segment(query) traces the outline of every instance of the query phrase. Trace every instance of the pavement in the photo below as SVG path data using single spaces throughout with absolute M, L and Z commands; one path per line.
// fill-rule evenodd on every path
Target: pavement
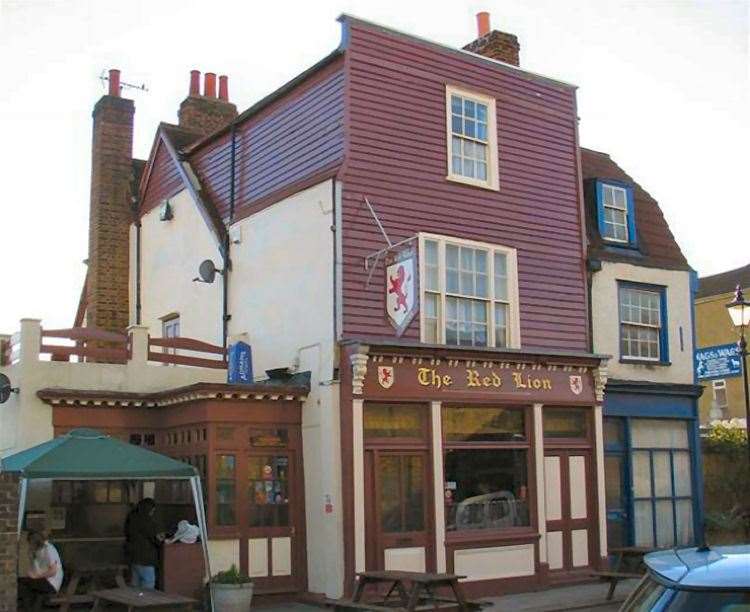
M 627 596 L 637 586 L 638 580 L 625 580 L 618 584 L 613 600 L 609 602 L 605 601 L 608 585 L 603 582 L 587 583 L 570 586 L 558 587 L 540 591 L 494 597 L 479 598 L 492 604 L 483 610 L 510 612 L 562 612 L 566 611 L 585 612 L 616 612 Z M 289 604 L 276 604 L 259 608 L 266 612 L 320 612 L 321 608 L 309 604 L 291 603 Z

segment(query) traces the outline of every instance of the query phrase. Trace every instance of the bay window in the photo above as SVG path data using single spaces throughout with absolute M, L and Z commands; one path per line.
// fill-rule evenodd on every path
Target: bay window
M 424 234 L 420 238 L 422 273 L 422 338 L 424 342 L 463 346 L 518 347 L 520 343 L 518 324 L 518 308 L 515 249 Z

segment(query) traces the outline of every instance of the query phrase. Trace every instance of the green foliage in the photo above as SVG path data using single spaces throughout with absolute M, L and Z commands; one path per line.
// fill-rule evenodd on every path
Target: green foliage
M 254 581 L 248 576 L 240 572 L 234 563 L 230 569 L 218 573 L 212 577 L 212 582 L 216 584 L 228 584 L 237 585 L 251 583 Z
M 746 454 L 748 442 L 747 430 L 740 427 L 733 427 L 721 424 L 712 425 L 705 440 L 707 451 L 719 452 L 731 454 Z

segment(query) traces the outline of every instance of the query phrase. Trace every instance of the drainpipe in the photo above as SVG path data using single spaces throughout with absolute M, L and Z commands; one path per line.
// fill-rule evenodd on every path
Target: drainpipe
M 222 252 L 224 273 L 223 276 L 223 314 L 222 318 L 223 343 L 224 349 L 228 348 L 228 326 L 231 316 L 228 311 L 229 272 L 231 267 L 229 230 L 234 220 L 236 191 L 235 181 L 236 175 L 236 123 L 232 121 L 231 128 L 231 146 L 230 169 L 230 187 L 229 218 Z
M 136 267 L 135 272 L 135 325 L 141 325 L 141 312 L 142 308 L 141 295 L 142 292 L 141 287 L 141 220 L 137 198 L 133 197 L 131 203 L 131 210 L 136 230 L 136 242 L 135 247 L 136 251 L 135 262 Z

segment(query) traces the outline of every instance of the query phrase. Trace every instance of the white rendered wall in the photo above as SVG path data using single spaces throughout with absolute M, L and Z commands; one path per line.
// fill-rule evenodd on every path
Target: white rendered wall
M 592 315 L 594 352 L 613 356 L 607 365 L 609 377 L 614 379 L 637 380 L 670 383 L 693 383 L 693 357 L 690 281 L 688 272 L 647 268 L 621 263 L 602 262 L 602 270 L 593 274 L 592 291 Z M 618 281 L 625 281 L 666 286 L 669 350 L 670 366 L 620 363 L 618 300 Z M 682 345 L 680 338 L 680 328 L 682 332 Z
M 229 293 L 230 337 L 241 337 L 252 346 L 255 379 L 264 378 L 266 369 L 282 367 L 311 372 L 311 392 L 303 405 L 302 420 L 305 487 L 308 591 L 334 597 L 341 596 L 344 577 L 339 420 L 339 385 L 332 380 L 335 365 L 333 263 L 334 244 L 333 191 L 332 181 L 328 180 L 282 200 L 263 210 L 234 224 L 230 231 L 232 268 Z
M 149 328 L 152 337 L 162 337 L 162 318 L 173 313 L 180 315 L 180 334 L 185 337 L 193 338 L 220 345 L 222 341 L 222 277 L 217 274 L 214 284 L 192 282 L 198 275 L 198 266 L 204 259 L 212 259 L 218 269 L 223 265 L 216 242 L 187 190 L 184 190 L 169 200 L 173 211 L 173 219 L 160 222 L 158 206 L 141 218 L 141 324 Z M 135 265 L 133 260 L 131 264 L 131 323 L 135 323 Z M 135 253 L 135 229 L 131 228 L 131 253 Z

